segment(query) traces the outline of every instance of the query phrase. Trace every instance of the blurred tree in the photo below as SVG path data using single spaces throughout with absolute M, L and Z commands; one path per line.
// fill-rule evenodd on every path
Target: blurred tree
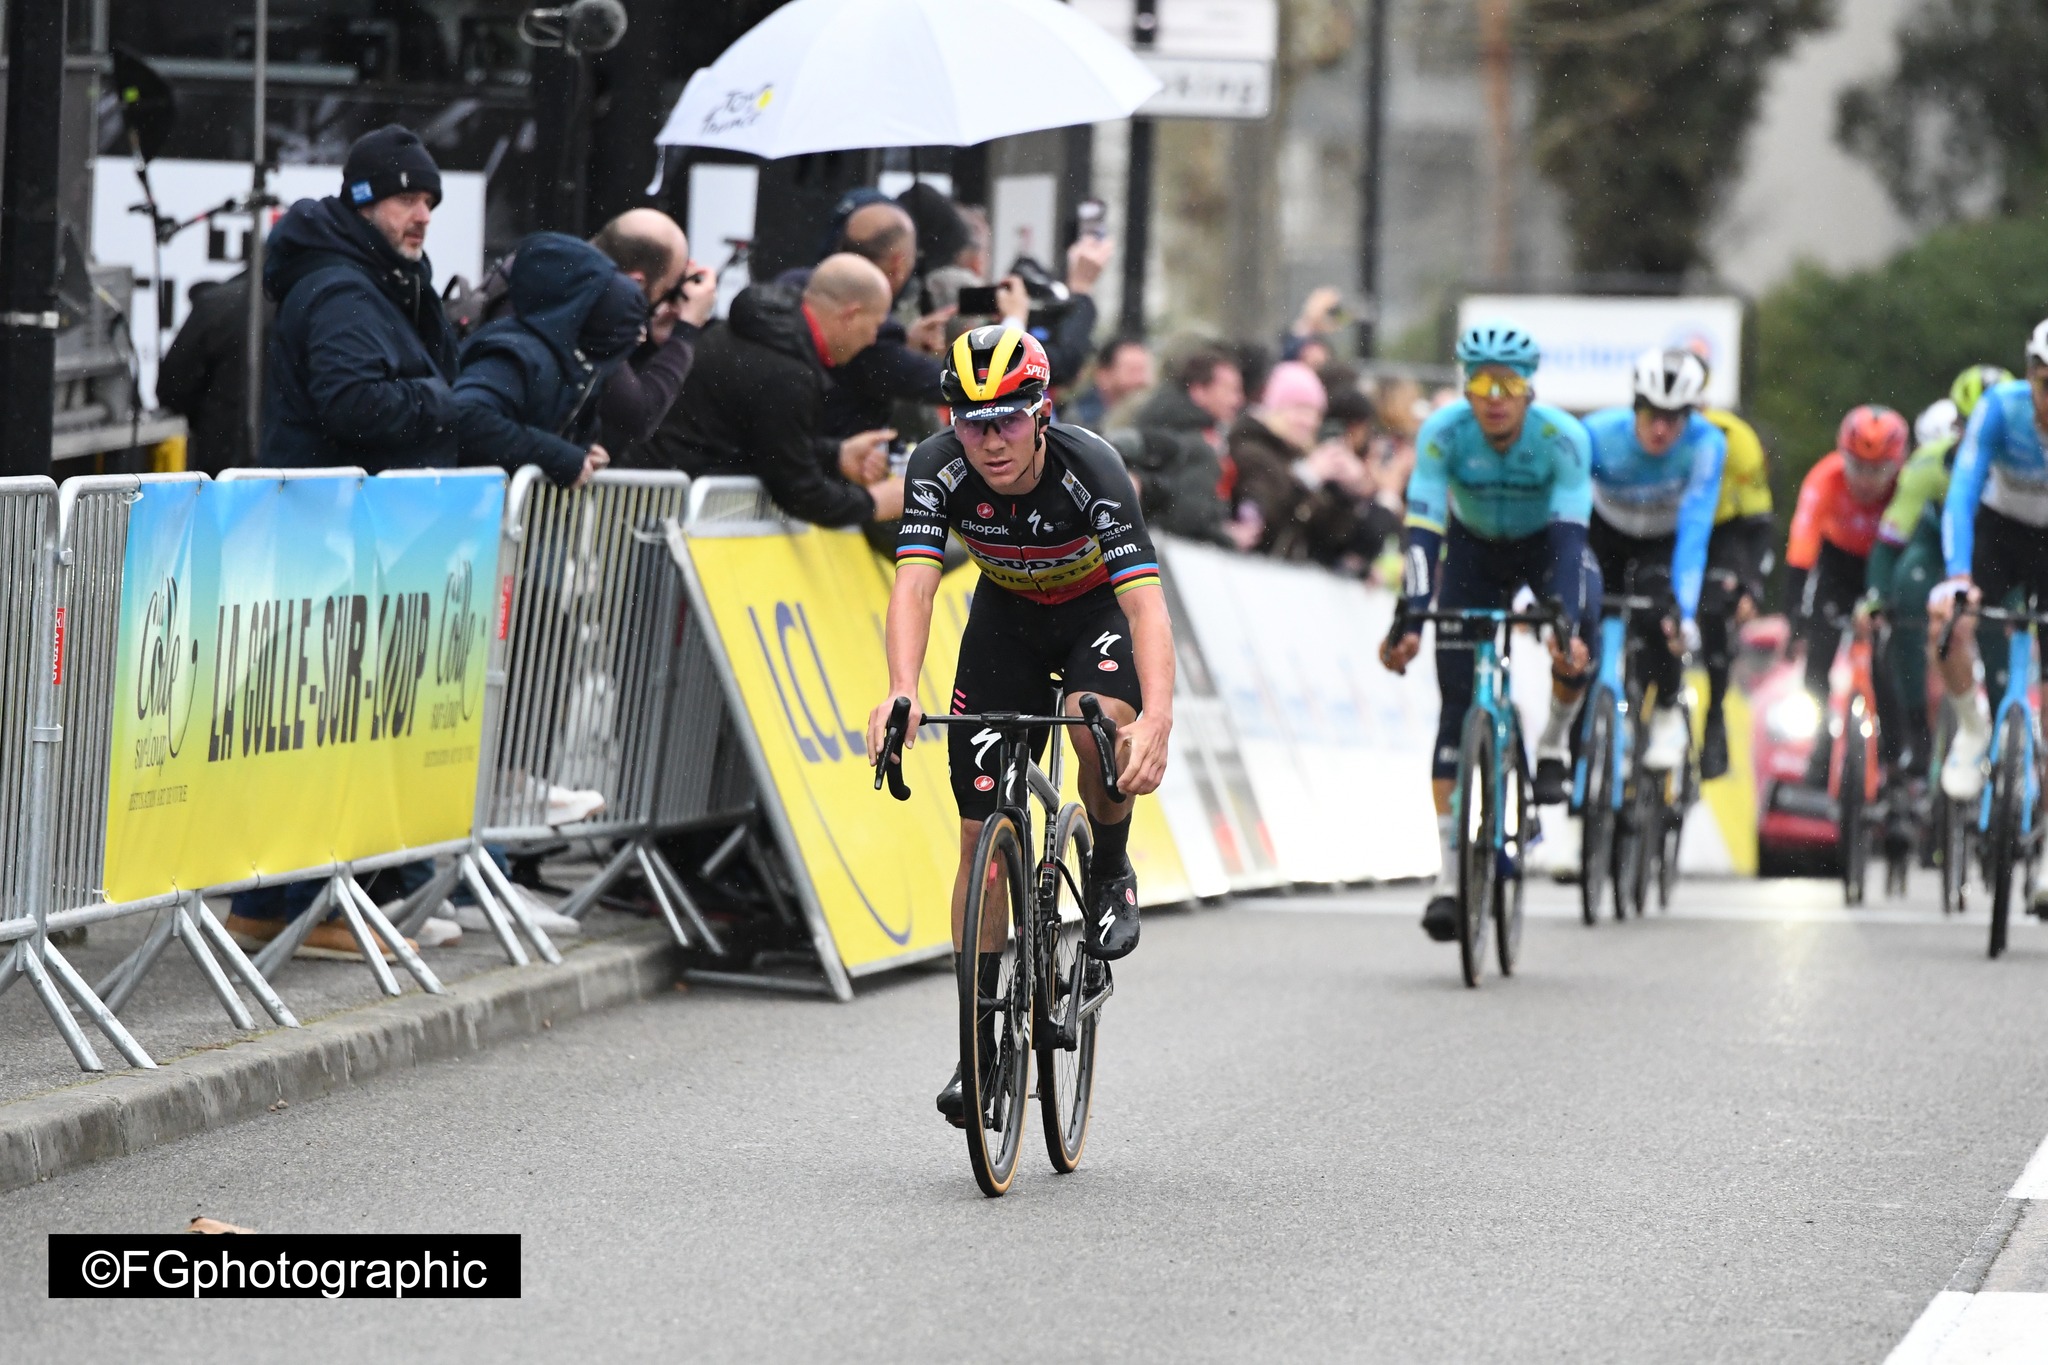
M 1798 35 L 1832 20 L 1833 0 L 1523 0 L 1520 39 L 1532 56 L 1537 88 L 1533 151 L 1539 168 L 1563 193 L 1579 269 L 1588 273 L 1680 275 L 1704 262 L 1702 238 L 1718 190 L 1739 167 L 1746 132 L 1755 114 L 1766 68 Z
M 1752 411 L 1771 455 L 1774 495 L 1781 524 L 1788 518 L 1799 482 L 1814 462 L 1830 450 L 1840 417 L 1858 403 L 1886 403 L 1911 418 L 1944 392 L 1958 370 L 1971 363 L 1988 362 L 2019 370 L 2029 330 L 2048 312 L 2048 221 L 2029 216 L 1942 228 L 1880 267 L 1837 277 L 1806 264 L 1761 300 L 1758 311 L 1758 366 L 1752 386 Z
M 1953 219 L 1974 208 L 2010 214 L 2040 208 L 2048 197 L 2048 87 L 2040 76 L 2048 64 L 2048 7 L 2039 0 L 1925 0 L 1896 32 L 1897 66 L 1890 74 L 1845 91 L 1838 105 L 1837 141 L 1873 166 L 1904 214 L 1924 221 Z

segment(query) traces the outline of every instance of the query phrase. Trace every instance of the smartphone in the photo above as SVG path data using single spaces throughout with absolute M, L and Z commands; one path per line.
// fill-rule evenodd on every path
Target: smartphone
M 1076 208 L 1076 219 L 1080 236 L 1100 239 L 1106 235 L 1106 225 L 1107 207 L 1102 200 L 1093 197 L 1080 201 Z
M 957 299 L 958 314 L 969 317 L 997 316 L 1000 310 L 997 303 L 995 286 L 965 286 L 960 289 Z

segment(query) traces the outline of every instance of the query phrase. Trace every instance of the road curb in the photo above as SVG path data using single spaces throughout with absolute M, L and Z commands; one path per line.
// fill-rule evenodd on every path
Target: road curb
M 220 1048 L 195 1052 L 150 1071 L 128 1071 L 0 1105 L 0 1192 L 21 1188 L 56 1174 L 246 1120 L 281 1100 L 296 1102 L 347 1090 L 376 1077 L 432 1061 L 477 1053 L 497 1040 L 534 1035 L 549 1025 L 670 990 L 681 969 L 679 950 L 666 932 L 655 930 L 620 941 L 594 943 L 566 954 L 562 965 L 498 969 L 451 984 L 447 995 L 410 994 L 338 1014 L 295 1029 L 280 1029 Z

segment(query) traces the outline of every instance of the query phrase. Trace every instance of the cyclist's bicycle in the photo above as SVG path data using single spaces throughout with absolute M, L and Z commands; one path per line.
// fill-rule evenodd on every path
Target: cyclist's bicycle
M 1698 791 L 1697 769 L 1690 747 L 1678 768 L 1661 776 L 1642 766 L 1649 716 L 1637 662 L 1642 642 L 1627 631 L 1630 618 L 1643 613 L 1669 614 L 1672 602 L 1659 596 L 1627 594 L 1602 597 L 1600 668 L 1582 713 L 1570 808 L 1582 817 L 1581 905 L 1583 921 L 1590 927 L 1598 922 L 1602 896 L 1611 887 L 1614 918 L 1643 914 L 1652 881 L 1656 884 L 1661 908 L 1669 909 L 1685 815 Z M 1689 699 L 1678 699 L 1690 731 Z
M 926 725 L 977 725 L 998 734 L 998 810 L 984 822 L 970 868 L 959 957 L 961 1079 L 969 1159 L 977 1182 L 988 1197 L 1002 1196 L 1014 1180 L 1030 1086 L 1031 1052 L 1037 1050 L 1039 1099 L 1048 1157 L 1055 1171 L 1068 1174 L 1079 1165 L 1088 1132 L 1099 1012 L 1114 991 L 1110 967 L 1082 952 L 1086 878 L 1092 846 L 1092 827 L 1079 803 L 1061 804 L 1059 792 L 1065 745 L 1053 743 L 1047 771 L 1033 761 L 1034 736 L 1054 727 L 1083 727 L 1094 740 L 1106 789 L 1118 801 L 1115 764 L 1116 725 L 1092 696 L 1083 696 L 1080 717 L 989 713 L 926 716 Z M 899 763 L 910 703 L 896 701 L 876 764 L 875 786 L 887 781 L 896 800 L 910 799 Z M 1028 869 L 1025 850 L 1033 843 L 1033 801 L 1047 820 L 1042 857 Z
M 2007 946 L 2015 870 L 2021 871 L 2021 896 L 2031 905 L 2042 856 L 2043 826 L 2040 814 L 2042 748 L 2039 739 L 2039 720 L 2033 696 L 2038 628 L 2048 617 L 2031 601 L 2024 611 L 1990 607 L 1969 608 L 1965 593 L 1957 592 L 1954 610 L 1938 641 L 1937 656 L 1946 660 L 1956 623 L 1964 612 L 1973 611 L 1980 621 L 2008 626 L 2009 644 L 2006 687 L 1994 716 L 1989 778 L 1980 798 L 1973 829 L 1991 894 L 1990 957 L 1999 958 Z
M 1945 915 L 1966 912 L 1969 862 L 1973 852 L 1975 812 L 1968 803 L 1956 801 L 1942 790 L 1938 778 L 1957 727 L 1952 704 L 1945 695 L 1940 699 L 1929 762 L 1928 820 L 1934 862 L 1941 872 L 1941 904 Z
M 1459 936 L 1461 971 L 1467 987 L 1477 987 L 1484 975 L 1489 921 L 1494 927 L 1494 947 L 1502 976 L 1512 975 L 1517 963 L 1523 927 L 1523 887 L 1527 852 L 1540 839 L 1527 756 L 1518 715 L 1509 694 L 1509 656 L 1499 641 L 1504 631 L 1520 625 L 1550 628 L 1561 637 L 1567 628 L 1561 608 L 1554 603 L 1539 612 L 1521 613 L 1496 609 L 1396 610 L 1389 640 L 1398 640 L 1426 622 L 1485 628 L 1470 640 L 1475 656 L 1474 696 L 1463 727 L 1453 805 L 1459 876 Z
M 1874 842 L 1883 841 L 1887 865 L 1886 894 L 1902 894 L 1907 849 L 1894 847 L 1881 757 L 1877 700 L 1873 665 L 1876 612 L 1864 611 L 1845 634 L 1850 684 L 1842 714 L 1831 724 L 1830 784 L 1837 804 L 1841 873 L 1846 905 L 1864 904 L 1868 868 Z

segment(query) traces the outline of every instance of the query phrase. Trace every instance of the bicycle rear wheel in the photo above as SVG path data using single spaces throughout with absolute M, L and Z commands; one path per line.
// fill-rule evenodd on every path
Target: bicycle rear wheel
M 1030 952 L 1017 950 L 1023 937 L 1013 930 L 1002 934 L 1000 949 L 983 950 L 983 925 L 1002 923 L 1006 904 L 1013 922 L 1028 922 L 1029 888 L 1018 827 L 1008 814 L 999 812 L 984 823 L 971 866 L 963 920 L 959 975 L 961 1072 L 968 1153 L 977 1184 L 990 1198 L 1004 1195 L 1014 1178 L 1020 1149 L 1029 1074 Z M 993 978 L 994 991 L 984 994 L 980 983 Z M 993 960 L 998 965 L 985 970 L 982 963 Z
M 1987 846 L 1985 854 L 1992 892 L 1989 956 L 1995 959 L 2006 949 L 2015 871 L 2022 857 L 2021 809 L 2024 798 L 2025 770 L 2025 741 L 2017 723 L 2008 722 L 2001 727 L 1998 755 L 1991 776 L 1993 785 Z
M 1038 984 L 1039 1014 L 1034 1026 L 1038 1069 L 1038 1093 L 1048 1158 L 1055 1172 L 1070 1174 L 1078 1165 L 1084 1150 L 1089 1123 L 1099 1011 L 1110 985 L 1107 964 L 1096 963 L 1082 952 L 1084 902 L 1082 896 L 1092 845 L 1092 832 L 1084 810 L 1074 803 L 1060 810 L 1053 837 L 1054 865 L 1050 899 L 1043 907 L 1038 932 L 1045 937 L 1041 960 L 1047 965 Z
M 1590 927 L 1598 923 L 1601 901 L 1607 890 L 1614 859 L 1615 825 L 1613 759 L 1615 700 L 1606 687 L 1596 687 L 1587 701 L 1588 712 L 1581 757 L 1586 777 L 1581 807 L 1582 847 L 1580 886 L 1583 923 Z
M 1457 802 L 1457 853 L 1459 860 L 1459 944 L 1462 976 L 1467 987 L 1477 987 L 1483 977 L 1487 952 L 1486 923 L 1494 901 L 1494 885 L 1498 870 L 1492 831 L 1498 827 L 1494 806 L 1498 784 L 1493 779 L 1495 755 L 1491 716 L 1475 705 L 1467 715 L 1461 745 Z
M 1864 903 L 1869 855 L 1869 833 L 1865 817 L 1866 745 L 1862 730 L 1865 717 L 1859 699 L 1850 706 L 1844 725 L 1843 754 L 1838 785 L 1838 836 L 1845 901 L 1848 906 L 1858 906 Z

